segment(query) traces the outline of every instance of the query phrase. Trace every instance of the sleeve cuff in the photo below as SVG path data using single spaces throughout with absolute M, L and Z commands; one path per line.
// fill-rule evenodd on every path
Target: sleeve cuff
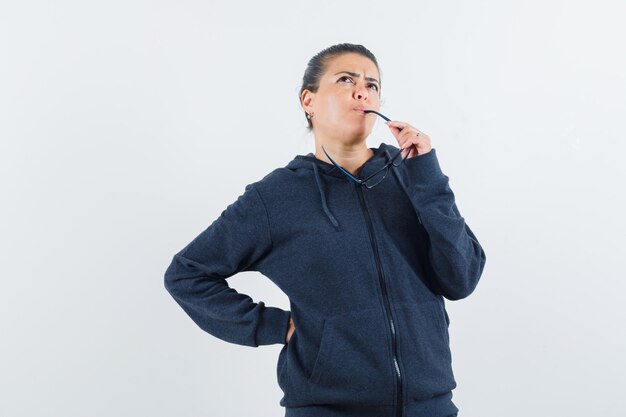
M 432 148 L 429 152 L 407 159 L 404 163 L 408 171 L 411 178 L 417 180 L 421 183 L 427 183 L 435 181 L 444 177 L 444 175 L 439 164 L 435 148 Z
M 257 345 L 284 344 L 286 343 L 286 337 L 289 326 L 289 320 L 291 316 L 291 312 L 275 307 L 265 307 L 262 315 L 261 315 L 256 334 L 256 341 Z

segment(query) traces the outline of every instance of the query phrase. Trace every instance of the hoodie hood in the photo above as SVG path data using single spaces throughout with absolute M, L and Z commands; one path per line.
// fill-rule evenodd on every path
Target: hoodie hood
M 315 157 L 314 153 L 311 152 L 305 155 L 298 155 L 287 164 L 286 168 L 293 170 L 303 169 L 311 171 L 311 175 L 313 175 L 320 195 L 320 202 L 324 212 L 329 220 L 335 228 L 339 228 L 339 223 L 331 211 L 328 206 L 326 194 L 327 181 L 323 180 L 325 176 L 330 176 L 340 178 L 351 183 L 355 183 L 333 164 L 319 159 Z M 392 157 L 392 150 L 394 147 L 385 143 L 381 143 L 378 148 L 369 148 L 375 152 L 361 167 L 358 174 L 355 177 L 362 179 L 383 167 Z

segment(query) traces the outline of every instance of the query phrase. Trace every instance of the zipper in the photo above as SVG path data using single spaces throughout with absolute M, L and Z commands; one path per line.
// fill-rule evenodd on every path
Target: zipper
M 403 413 L 402 382 L 402 378 L 399 367 L 397 356 L 397 351 L 396 330 L 391 313 L 391 308 L 390 306 L 380 259 L 373 229 L 373 224 L 366 206 L 365 201 L 364 192 L 362 186 L 355 184 L 358 189 L 359 200 L 367 222 L 368 233 L 374 254 L 379 277 L 380 286 L 382 291 L 386 314 L 389 321 L 392 337 L 392 357 L 397 383 L 397 397 L 395 413 L 395 417 L 402 417 Z

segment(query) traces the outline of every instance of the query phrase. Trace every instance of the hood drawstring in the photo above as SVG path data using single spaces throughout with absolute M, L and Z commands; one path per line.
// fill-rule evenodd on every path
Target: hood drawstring
M 324 194 L 324 190 L 323 188 L 322 181 L 319 174 L 317 165 L 315 162 L 311 161 L 313 168 L 317 185 L 321 196 L 322 204 L 324 211 L 329 219 L 336 228 L 340 227 L 338 222 L 330 210 L 327 205 L 326 198 Z
M 311 160 L 310 162 L 313 168 L 315 178 L 320 195 L 324 212 L 335 228 L 339 228 L 339 224 L 335 217 L 330 210 L 327 203 L 325 192 L 322 179 L 319 172 L 318 164 L 314 161 Z M 388 160 L 392 159 L 388 149 L 383 149 L 386 155 Z M 404 185 L 399 177 L 398 180 L 404 189 Z M 397 177 L 396 170 L 392 169 Z M 313 154 L 308 154 L 311 156 Z

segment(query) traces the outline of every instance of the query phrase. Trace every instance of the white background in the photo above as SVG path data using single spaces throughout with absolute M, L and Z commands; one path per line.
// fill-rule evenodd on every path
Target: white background
M 362 43 L 377 56 L 382 72 L 383 114 L 410 123 L 430 136 L 461 212 L 487 252 L 487 265 L 476 291 L 464 300 L 445 302 L 450 316 L 453 366 L 458 384 L 453 399 L 463 417 L 621 416 L 626 373 L 624 212 L 626 81 L 625 27 L 626 5 L 621 1 L 408 1 L 404 2 L 188 1 L 7 1 L 0 2 L 0 262 L 0 416 L 283 416 L 275 370 L 280 344 L 254 348 L 230 344 L 201 331 L 163 287 L 163 275 L 174 254 L 211 223 L 249 184 L 298 155 L 313 151 L 313 138 L 308 132 L 297 94 L 307 61 L 318 51 L 340 42 Z M 266 304 L 289 309 L 288 298 L 268 279 L 257 273 L 241 273 L 228 280 L 231 286 Z M 381 121 L 367 141 L 370 147 L 398 143 Z

